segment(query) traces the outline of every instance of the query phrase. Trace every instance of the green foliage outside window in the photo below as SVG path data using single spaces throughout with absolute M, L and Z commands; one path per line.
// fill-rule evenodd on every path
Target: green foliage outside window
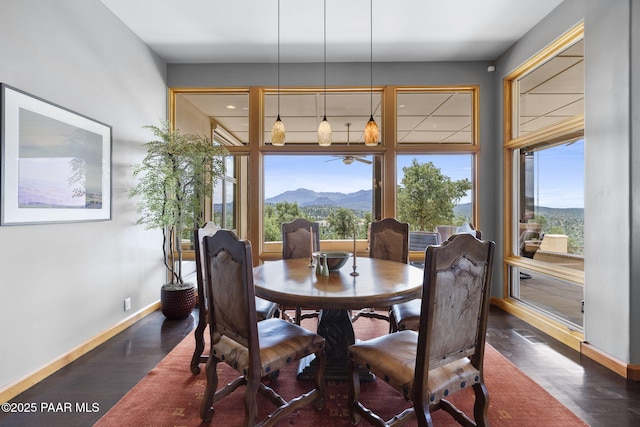
M 331 212 L 327 220 L 331 231 L 336 234 L 338 239 L 346 239 L 353 238 L 354 230 L 358 222 L 355 215 L 351 209 L 343 208 L 340 207 Z
M 278 202 L 274 205 L 270 204 L 265 205 L 264 220 L 265 241 L 281 241 L 282 230 L 281 225 L 286 222 L 290 222 L 297 218 L 303 218 L 311 220 L 308 215 L 302 212 L 297 203 L 293 202 Z
M 411 165 L 403 168 L 404 176 L 398 189 L 398 220 L 410 224 L 411 230 L 418 231 L 435 230 L 436 225 L 459 225 L 468 219 L 455 216 L 454 209 L 460 199 L 466 196 L 472 185 L 470 179 L 453 180 L 444 174 L 432 162 L 420 163 L 414 158 Z M 320 239 L 325 240 L 341 240 L 353 238 L 354 228 L 358 239 L 367 239 L 368 226 L 372 221 L 372 212 L 362 211 L 336 206 L 310 206 L 300 207 L 294 202 L 279 202 L 275 204 L 266 204 L 264 210 L 264 221 L 265 241 L 281 241 L 281 224 L 299 218 L 320 222 Z
M 414 159 L 411 165 L 403 168 L 404 175 L 397 195 L 398 217 L 399 221 L 409 223 L 412 230 L 423 231 L 434 231 L 437 225 L 456 225 L 454 209 L 457 203 L 472 187 L 471 180 L 465 179 L 453 181 L 431 162 L 421 163 Z
M 264 216 L 265 241 L 281 241 L 281 223 L 289 222 L 297 218 L 303 218 L 320 223 L 320 239 L 324 240 L 345 239 L 352 239 L 355 226 L 358 239 L 367 239 L 368 224 L 372 221 L 372 213 L 332 206 L 321 207 L 313 206 L 300 208 L 295 202 L 280 202 L 265 205 Z

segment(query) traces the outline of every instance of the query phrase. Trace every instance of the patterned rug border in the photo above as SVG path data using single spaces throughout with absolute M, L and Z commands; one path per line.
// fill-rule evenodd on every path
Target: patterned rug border
M 170 353 L 96 423 L 95 427 L 152 426 L 241 426 L 243 414 L 242 388 L 214 405 L 215 414 L 211 423 L 202 423 L 199 417 L 199 408 L 205 384 L 204 371 L 195 376 L 190 373 L 189 365 L 194 346 L 193 332 L 186 337 Z M 485 380 L 490 396 L 489 421 L 493 427 L 510 426 L 524 427 L 555 426 L 562 427 L 587 425 L 561 403 L 487 343 L 485 354 Z M 342 382 L 327 382 L 327 402 L 323 411 L 316 412 L 311 406 L 298 410 L 282 421 L 281 425 L 301 425 L 310 424 L 316 427 L 351 426 L 346 405 L 348 388 L 347 384 Z M 402 396 L 379 379 L 372 383 L 362 383 L 362 397 L 364 403 L 388 419 L 397 411 L 410 405 Z M 311 383 L 295 381 L 295 365 L 282 370 L 278 382 L 273 386 L 286 400 L 311 388 Z M 354 325 L 357 338 L 368 339 L 385 332 L 385 323 L 372 319 L 360 319 Z M 451 400 L 467 412 L 472 406 L 473 397 L 470 389 L 456 394 Z M 444 411 L 437 411 L 433 416 L 435 426 L 453 426 L 458 424 Z M 223 364 L 219 364 L 220 384 L 225 384 L 235 377 L 235 372 Z M 273 406 L 265 400 L 260 400 L 260 417 L 272 410 Z M 368 425 L 364 420 L 359 425 Z M 408 426 L 417 425 L 409 422 Z

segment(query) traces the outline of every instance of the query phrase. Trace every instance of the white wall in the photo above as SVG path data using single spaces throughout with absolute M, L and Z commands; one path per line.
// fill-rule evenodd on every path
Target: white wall
M 156 56 L 97 0 L 3 0 L 0 9 L 0 81 L 109 125 L 113 127 L 112 172 L 112 221 L 0 227 L 0 390 L 159 299 L 159 286 L 164 282 L 160 234 L 135 225 L 135 204 L 127 196 L 128 188 L 132 185 L 130 164 L 140 160 L 144 154 L 141 144 L 152 136 L 142 125 L 155 124 L 166 117 L 166 65 Z M 132 311 L 124 312 L 123 299 L 132 297 Z

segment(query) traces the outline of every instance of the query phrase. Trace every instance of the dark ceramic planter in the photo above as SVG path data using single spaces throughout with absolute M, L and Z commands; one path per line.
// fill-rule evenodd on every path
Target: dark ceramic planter
M 191 284 L 185 284 L 179 287 L 174 284 L 167 284 L 162 286 L 161 291 L 161 309 L 164 316 L 168 319 L 172 320 L 183 319 L 190 315 L 195 306 L 196 298 L 196 288 Z

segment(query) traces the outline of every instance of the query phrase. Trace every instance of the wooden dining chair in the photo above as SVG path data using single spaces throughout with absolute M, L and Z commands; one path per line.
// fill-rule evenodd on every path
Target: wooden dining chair
M 421 302 L 418 298 L 404 303 L 395 304 L 391 307 L 389 315 L 390 327 L 390 332 L 395 332 L 399 330 L 412 330 L 417 331 L 419 326 L 421 309 Z M 475 235 L 479 240 L 481 237 L 481 230 L 475 230 Z M 439 233 L 435 232 L 433 234 L 438 236 L 435 244 L 440 244 Z
M 417 418 L 418 426 L 432 426 L 431 412 L 442 409 L 451 414 L 456 421 L 465 426 L 488 426 L 487 415 L 489 397 L 483 376 L 483 363 L 489 306 L 494 243 L 480 240 L 468 234 L 452 235 L 449 240 L 439 246 L 430 246 L 426 249 L 423 290 L 421 304 L 424 315 L 420 319 L 419 332 L 409 330 L 401 331 L 351 345 L 349 349 L 349 363 L 350 375 L 349 402 L 351 422 L 356 425 L 362 416 L 372 424 L 380 426 L 395 426 Z M 387 422 L 360 402 L 360 390 L 359 367 L 365 367 L 413 402 L 411 406 Z M 447 398 L 469 386 L 474 390 L 473 418 L 456 408 Z
M 244 394 L 245 426 L 273 426 L 285 416 L 307 404 L 313 403 L 318 411 L 324 404 L 325 339 L 315 333 L 280 318 L 271 318 L 258 322 L 256 313 L 251 242 L 238 240 L 233 231 L 221 230 L 211 236 L 204 237 L 205 280 L 209 305 L 208 320 L 210 339 L 210 354 L 205 367 L 206 385 L 200 409 L 200 416 L 205 421 L 210 421 L 214 414 L 214 404 L 242 385 L 246 386 Z M 315 354 L 317 362 L 313 389 L 296 398 L 286 401 L 260 379 L 310 354 Z M 218 391 L 217 366 L 218 362 L 224 362 L 241 375 Z M 256 424 L 258 414 L 257 397 L 258 392 L 277 407 L 271 414 Z
M 207 325 L 207 314 L 208 304 L 206 294 L 206 287 L 204 284 L 204 264 L 202 260 L 204 257 L 204 246 L 202 244 L 204 237 L 213 235 L 221 228 L 212 222 L 208 222 L 201 228 L 194 231 L 194 244 L 198 297 L 198 324 L 194 332 L 195 344 L 195 349 L 192 358 L 190 368 L 193 374 L 196 375 L 200 373 L 200 369 L 199 364 L 207 362 L 207 356 L 203 354 L 205 345 L 204 336 L 204 331 Z M 258 322 L 278 315 L 278 304 L 258 297 L 256 297 L 256 309 Z
M 409 255 L 409 224 L 400 222 L 394 218 L 387 218 L 370 224 L 369 237 L 369 257 L 372 258 L 408 263 Z M 390 319 L 388 314 L 380 314 L 380 312 L 389 313 L 390 307 L 385 307 L 381 308 L 364 308 L 359 310 L 356 314 L 352 316 L 352 321 L 356 320 L 360 317 L 374 318 L 389 321 Z
M 282 223 L 281 227 L 282 231 L 282 259 L 303 258 L 311 259 L 312 255 L 311 248 L 311 231 L 313 231 L 313 251 L 320 251 L 319 223 L 310 221 L 303 218 L 298 218 L 290 222 Z M 290 320 L 299 325 L 302 319 L 309 318 L 318 317 L 319 312 L 315 309 L 309 313 L 302 314 L 302 307 L 299 306 L 295 307 L 295 317 L 293 320 L 286 312 L 286 307 L 281 306 L 280 309 L 282 318 Z

